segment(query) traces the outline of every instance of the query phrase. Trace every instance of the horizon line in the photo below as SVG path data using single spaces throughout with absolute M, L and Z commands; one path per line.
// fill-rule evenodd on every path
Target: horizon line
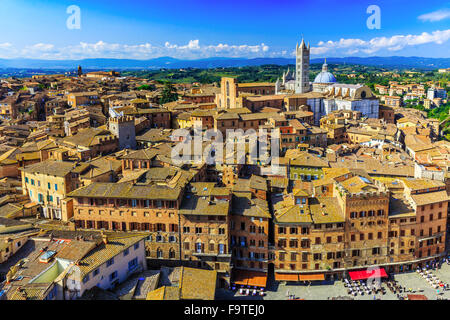
M 290 59 L 295 60 L 295 57 L 229 57 L 219 56 L 215 57 L 195 58 L 192 59 L 188 58 L 177 58 L 169 56 L 161 56 L 157 57 L 144 59 L 122 58 L 114 58 L 102 57 L 90 58 L 72 59 L 68 58 L 56 59 L 34 58 L 21 57 L 13 58 L 0 58 L 0 60 L 12 61 L 17 60 L 24 60 L 47 61 L 72 61 L 95 60 L 119 60 L 142 61 L 146 61 L 165 58 L 168 58 L 181 61 L 193 61 L 213 59 L 226 59 L 230 60 L 237 59 L 253 60 L 262 59 Z M 413 58 L 436 59 L 450 59 L 450 57 L 437 57 L 415 56 L 405 56 L 401 55 L 383 56 L 378 55 L 376 56 L 355 56 L 331 57 L 327 56 L 310 58 L 310 60 L 319 59 L 328 59 L 326 60 L 335 59 L 358 58 L 364 59 L 371 58 Z

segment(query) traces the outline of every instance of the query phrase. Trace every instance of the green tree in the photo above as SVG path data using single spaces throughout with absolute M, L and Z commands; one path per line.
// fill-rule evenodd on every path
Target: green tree
M 162 91 L 162 93 L 160 99 L 160 104 L 163 104 L 171 102 L 178 100 L 178 95 L 175 88 L 174 87 L 171 82 L 166 82 Z
M 144 84 L 138 87 L 137 86 L 137 90 L 155 90 L 155 86 L 153 85 Z

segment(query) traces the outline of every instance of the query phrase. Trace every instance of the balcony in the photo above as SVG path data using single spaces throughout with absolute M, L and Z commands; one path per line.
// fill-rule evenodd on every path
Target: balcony
M 418 241 L 420 242 L 424 241 L 438 238 L 445 235 L 444 234 L 443 232 L 439 232 L 441 233 L 434 234 L 430 236 L 425 236 L 419 237 Z
M 240 257 L 236 257 L 238 256 L 234 257 L 236 260 L 247 261 L 260 262 L 264 262 L 268 263 L 270 261 L 266 258 L 256 258 Z
M 231 257 L 231 253 L 225 253 L 207 252 L 201 252 L 195 251 L 191 253 L 194 256 L 205 256 L 212 257 L 225 258 L 229 258 Z

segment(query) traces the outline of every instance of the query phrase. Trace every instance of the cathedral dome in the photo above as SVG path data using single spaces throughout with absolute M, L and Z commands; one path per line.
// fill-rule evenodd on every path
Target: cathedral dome
M 328 66 L 325 59 L 325 62 L 322 67 L 322 72 L 319 73 L 316 77 L 314 81 L 314 83 L 336 83 L 337 81 L 335 77 L 332 73 L 328 72 Z
M 314 83 L 336 83 L 337 81 L 333 74 L 329 72 L 320 72 L 316 77 L 314 81 Z

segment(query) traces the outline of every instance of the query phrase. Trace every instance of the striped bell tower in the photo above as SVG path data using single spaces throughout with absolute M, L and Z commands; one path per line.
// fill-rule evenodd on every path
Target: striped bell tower
M 296 66 L 295 89 L 295 93 L 305 93 L 310 91 L 309 76 L 310 52 L 310 45 L 306 46 L 303 37 L 301 42 L 300 47 L 297 42 L 296 51 Z

